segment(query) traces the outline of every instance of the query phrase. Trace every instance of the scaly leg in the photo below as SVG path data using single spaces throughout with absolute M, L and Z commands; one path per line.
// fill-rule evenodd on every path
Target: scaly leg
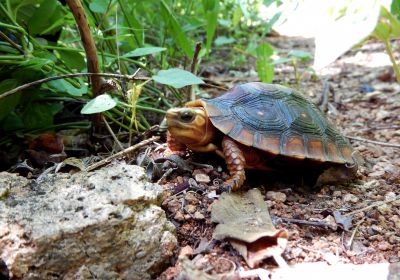
M 224 157 L 230 174 L 230 178 L 226 182 L 224 185 L 229 190 L 236 190 L 240 188 L 243 184 L 245 179 L 245 172 L 244 168 L 246 163 L 243 153 L 240 148 L 235 141 L 230 138 L 225 136 L 222 141 L 222 145 Z

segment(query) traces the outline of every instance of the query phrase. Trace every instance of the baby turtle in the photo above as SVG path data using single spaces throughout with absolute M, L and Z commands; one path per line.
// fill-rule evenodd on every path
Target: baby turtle
M 222 96 L 207 100 L 198 100 L 189 102 L 182 108 L 171 108 L 166 115 L 168 130 L 168 146 L 171 151 L 183 151 L 187 148 L 195 152 L 215 152 L 225 159 L 230 175 L 224 186 L 233 190 L 241 187 L 245 179 L 245 169 L 277 170 L 293 166 L 306 166 L 310 169 L 317 167 L 322 170 L 329 169 L 335 171 L 328 176 L 327 183 L 331 179 L 351 179 L 355 174 L 357 166 L 353 156 L 353 149 L 347 140 L 326 118 L 316 105 L 295 90 L 279 85 L 254 82 L 236 86 Z

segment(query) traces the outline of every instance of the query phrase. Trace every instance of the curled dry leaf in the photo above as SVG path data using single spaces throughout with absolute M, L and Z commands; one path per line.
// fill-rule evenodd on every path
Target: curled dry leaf
M 218 240 L 227 239 L 231 244 L 244 258 L 249 266 L 253 268 L 265 258 L 276 256 L 281 254 L 284 250 L 286 246 L 288 238 L 288 233 L 284 230 L 278 230 L 274 228 L 268 209 L 259 190 L 253 189 L 245 193 L 225 193 L 221 195 L 220 199 L 213 204 L 211 216 L 213 222 L 219 223 L 214 232 L 213 237 Z

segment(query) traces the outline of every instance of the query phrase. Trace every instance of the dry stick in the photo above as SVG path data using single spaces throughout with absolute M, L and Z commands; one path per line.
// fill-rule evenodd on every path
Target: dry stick
M 0 94 L 0 100 L 19 91 L 24 90 L 30 87 L 51 81 L 61 79 L 78 77 L 83 76 L 100 76 L 112 78 L 115 78 L 131 80 L 148 80 L 152 78 L 146 77 L 136 77 L 133 75 L 109 74 L 111 73 L 74 73 L 72 74 L 66 74 L 57 76 L 49 77 L 38 80 L 25 84 L 3 93 L 4 94 Z
M 123 150 L 123 147 L 121 143 L 118 139 L 110 126 L 107 121 L 102 114 L 101 118 L 102 116 L 102 121 L 103 121 L 107 129 L 113 138 L 114 140 L 117 144 L 120 150 Z
M 23 54 L 25 54 L 24 50 L 18 45 L 7 36 L 7 35 L 0 31 L 0 37 L 1 37 L 9 43 L 12 47 L 16 49 Z
M 198 61 L 199 52 L 200 52 L 202 46 L 201 42 L 197 42 L 195 48 L 191 64 L 191 74 L 192 72 L 195 76 L 196 74 L 196 68 Z M 191 86 L 189 86 L 187 90 L 187 99 L 188 101 L 192 101 L 195 100 L 195 96 L 194 94 L 193 87 Z
M 140 148 L 160 139 L 160 137 L 158 136 L 154 136 L 150 138 L 145 140 L 144 140 L 139 143 L 125 149 L 109 157 L 102 160 L 91 165 L 86 168 L 86 171 L 91 171 L 111 162 L 112 160 L 120 158 L 131 153 Z
M 92 36 L 85 12 L 80 0 L 66 0 L 67 3 L 74 17 L 78 27 L 84 49 L 86 54 L 87 64 L 88 71 L 92 73 L 100 73 L 96 46 Z M 101 94 L 101 89 L 105 81 L 99 76 L 91 76 L 90 80 L 92 85 L 93 96 L 96 97 Z M 93 114 L 93 130 L 94 132 L 98 131 L 100 126 L 101 120 L 101 113 Z
M 362 219 L 358 222 L 357 223 L 355 229 L 354 229 L 350 238 L 348 242 L 347 243 L 347 248 L 350 249 L 351 249 L 355 236 L 360 226 L 365 220 L 365 218 Z
M 343 216 L 350 216 L 358 213 L 363 212 L 372 208 L 378 207 L 385 204 L 391 203 L 395 201 L 400 200 L 400 195 L 397 195 L 397 196 L 391 199 L 383 201 L 375 202 L 377 203 L 372 204 L 360 209 L 344 214 Z
M 379 145 L 384 146 L 398 148 L 400 148 L 400 144 L 396 144 L 388 143 L 377 141 L 361 138 L 357 137 L 349 136 L 346 135 L 347 138 L 358 141 L 363 142 Z

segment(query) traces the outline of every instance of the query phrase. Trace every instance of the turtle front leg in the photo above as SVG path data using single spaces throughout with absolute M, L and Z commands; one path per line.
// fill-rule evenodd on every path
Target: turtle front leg
M 223 154 L 230 174 L 230 178 L 224 183 L 224 187 L 228 187 L 228 190 L 236 190 L 240 188 L 243 184 L 245 179 L 245 172 L 244 168 L 246 163 L 245 158 L 242 151 L 236 142 L 230 138 L 225 136 L 222 142 Z

